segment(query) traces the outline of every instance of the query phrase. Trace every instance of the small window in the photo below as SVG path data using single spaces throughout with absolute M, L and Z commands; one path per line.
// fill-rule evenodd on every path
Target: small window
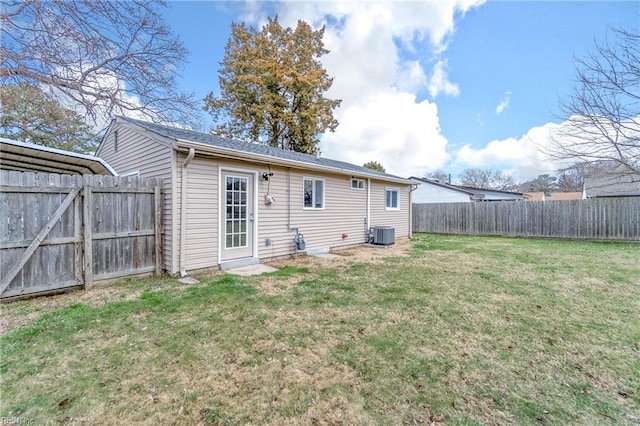
M 118 130 L 115 130 L 114 135 L 114 151 L 117 152 L 118 150 Z
M 390 209 L 397 210 L 399 209 L 399 190 L 394 188 L 387 188 L 386 191 L 386 209 Z
M 324 209 L 324 180 L 320 179 L 316 179 L 304 178 L 304 209 Z
M 354 189 L 360 190 L 364 189 L 364 180 L 362 179 L 351 179 L 351 188 Z

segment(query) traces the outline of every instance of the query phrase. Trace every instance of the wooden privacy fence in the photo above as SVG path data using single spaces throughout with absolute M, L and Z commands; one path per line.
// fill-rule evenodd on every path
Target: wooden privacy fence
M 640 241 L 640 197 L 621 197 L 619 198 L 600 198 L 581 200 L 536 202 L 526 201 L 459 203 L 413 204 L 413 228 L 414 232 L 522 237 L 545 237 L 579 239 Z
M 87 288 L 98 282 L 115 278 L 161 271 L 161 180 L 93 175 L 66 175 L 0 171 L 0 299 L 11 299 L 80 286 Z

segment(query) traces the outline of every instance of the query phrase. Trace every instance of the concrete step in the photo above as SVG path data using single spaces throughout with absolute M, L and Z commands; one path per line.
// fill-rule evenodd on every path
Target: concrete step
M 260 264 L 259 259 L 255 258 L 244 258 L 242 259 L 236 259 L 228 261 L 221 262 L 220 265 L 221 270 L 225 271 L 230 269 L 234 269 L 246 266 Z

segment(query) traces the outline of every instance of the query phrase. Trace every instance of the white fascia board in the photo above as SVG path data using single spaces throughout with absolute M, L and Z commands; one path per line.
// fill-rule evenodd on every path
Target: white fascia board
M 330 172 L 357 177 L 362 177 L 389 182 L 411 185 L 412 181 L 406 179 L 396 178 L 358 172 L 350 170 L 320 165 L 316 165 L 309 163 L 270 156 L 231 149 L 192 141 L 177 139 L 175 148 L 195 148 L 201 152 L 206 153 L 217 154 L 223 157 L 239 160 L 252 160 L 258 162 L 288 167 L 325 172 Z

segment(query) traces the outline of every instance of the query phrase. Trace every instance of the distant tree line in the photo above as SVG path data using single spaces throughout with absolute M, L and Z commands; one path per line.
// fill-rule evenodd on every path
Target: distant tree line
M 540 174 L 536 178 L 523 182 L 517 183 L 513 177 L 497 169 L 489 168 L 468 168 L 453 178 L 451 174 L 438 170 L 426 174 L 424 178 L 441 182 L 478 188 L 519 192 L 543 192 L 547 194 L 554 192 L 573 192 L 582 191 L 585 178 L 615 173 L 619 166 L 616 162 L 608 161 L 600 161 L 595 164 L 591 163 L 577 163 L 554 174 Z

